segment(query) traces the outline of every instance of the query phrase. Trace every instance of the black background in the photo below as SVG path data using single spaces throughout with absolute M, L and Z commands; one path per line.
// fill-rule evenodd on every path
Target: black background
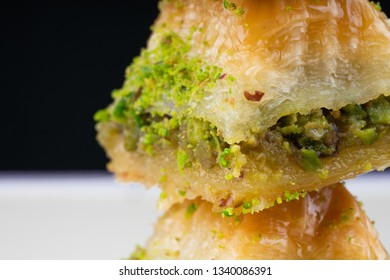
M 75 1 L 58 1 L 54 3 L 5 6 L 0 7 L 0 122 L 0 170 L 89 170 L 104 169 L 107 160 L 103 151 L 96 143 L 93 116 L 95 111 L 109 104 L 111 90 L 122 85 L 125 68 L 144 46 L 150 34 L 149 28 L 158 14 L 157 0 L 129 1 L 120 2 L 106 1 L 106 5 L 101 5 L 96 2 L 92 4 L 81 4 Z M 390 14 L 389 4 L 382 3 L 382 8 Z

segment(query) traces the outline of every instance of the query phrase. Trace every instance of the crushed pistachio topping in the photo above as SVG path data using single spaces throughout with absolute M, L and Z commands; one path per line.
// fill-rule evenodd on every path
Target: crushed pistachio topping
M 241 207 L 241 212 L 243 214 L 254 213 L 254 207 L 258 205 L 259 203 L 260 202 L 256 199 L 252 199 L 251 201 L 244 202 Z M 241 213 L 239 211 L 238 210 L 237 214 Z
M 107 110 L 103 109 L 100 109 L 102 110 L 98 110 L 94 115 L 94 118 L 95 122 L 105 122 L 110 121 L 111 117 L 109 112 Z
M 149 154 L 153 154 L 154 150 L 157 145 L 169 144 L 173 132 L 177 130 L 188 113 L 190 101 L 195 102 L 203 98 L 206 91 L 210 90 L 220 78 L 222 70 L 215 66 L 208 65 L 198 58 L 189 56 L 190 45 L 189 40 L 183 39 L 174 32 L 162 32 L 163 34 L 159 45 L 153 49 L 143 50 L 140 56 L 134 59 L 132 64 L 126 69 L 126 79 L 122 88 L 112 92 L 114 103 L 106 109 L 98 111 L 95 115 L 95 120 L 99 122 L 111 121 L 120 124 L 126 135 L 126 148 L 131 151 L 140 146 Z
M 245 10 L 241 7 L 238 7 L 234 2 L 230 2 L 227 0 L 223 0 L 223 5 L 226 10 L 228 10 L 234 14 L 240 17 L 241 17 L 245 14 Z
M 380 2 L 378 2 L 370 1 L 371 4 L 374 5 L 375 9 L 379 11 L 382 11 L 382 8 Z
M 185 215 L 188 219 L 189 218 L 194 214 L 198 207 L 197 204 L 193 203 L 191 203 L 186 209 Z
M 219 155 L 219 160 L 218 158 L 219 164 L 220 166 L 225 168 L 230 166 L 231 160 L 231 152 L 230 148 L 225 148 L 223 152 Z
M 187 192 L 182 190 L 179 190 L 178 192 L 180 196 L 185 196 Z
M 234 214 L 234 209 L 232 208 L 227 208 L 223 210 L 222 213 L 222 217 L 232 217 Z
M 242 207 L 245 209 L 251 209 L 252 207 L 252 203 L 250 200 L 249 202 L 245 202 Z
M 181 172 L 183 171 L 185 167 L 190 167 L 191 165 L 191 161 L 190 163 L 189 158 L 186 152 L 182 150 L 179 150 L 177 154 L 177 163 L 179 171 Z
M 355 209 L 353 207 L 349 207 L 351 208 L 344 209 L 341 214 L 341 224 L 343 224 L 347 223 L 347 222 L 352 220 L 355 212 Z
M 163 192 L 160 193 L 160 199 L 163 200 L 161 199 L 166 199 L 167 197 L 167 193 L 163 191 Z
M 321 160 L 320 160 L 315 151 L 310 149 L 303 148 L 300 150 L 301 160 L 301 161 L 306 170 L 315 171 L 321 168 L 322 166 Z
M 284 194 L 285 201 L 288 202 L 294 200 L 299 200 L 300 198 L 304 198 L 306 196 L 306 192 L 304 191 L 297 191 L 293 193 L 288 192 L 290 191 L 285 191 Z
M 132 260 L 144 260 L 146 259 L 146 255 L 147 253 L 146 249 L 138 245 L 137 245 L 135 250 L 131 255 L 129 259 Z

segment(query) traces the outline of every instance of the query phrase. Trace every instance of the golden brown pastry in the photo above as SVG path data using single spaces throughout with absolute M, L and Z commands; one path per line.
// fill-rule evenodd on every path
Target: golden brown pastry
M 381 170 L 390 165 L 390 26 L 386 17 L 374 4 L 364 0 L 307 0 L 299 1 L 277 0 L 218 0 L 173 0 L 160 2 L 160 15 L 155 24 L 148 45 L 127 69 L 123 87 L 113 92 L 113 104 L 96 114 L 98 138 L 111 160 L 108 167 L 122 181 L 139 181 L 147 185 L 159 184 L 163 191 L 162 205 L 166 207 L 178 202 L 199 197 L 210 202 L 216 212 L 228 209 L 240 214 L 248 204 L 255 212 L 321 187 L 376 169 Z
M 309 193 L 302 199 L 284 203 L 251 215 L 232 216 L 228 213 L 224 213 L 225 218 L 219 213 L 213 213 L 211 204 L 202 200 L 187 201 L 181 204 L 174 205 L 157 223 L 154 234 L 149 240 L 145 249 L 138 248 L 131 258 L 139 259 L 384 259 L 388 256 L 380 242 L 372 223 L 367 217 L 357 201 L 345 188 L 342 184 L 335 184 L 319 191 Z

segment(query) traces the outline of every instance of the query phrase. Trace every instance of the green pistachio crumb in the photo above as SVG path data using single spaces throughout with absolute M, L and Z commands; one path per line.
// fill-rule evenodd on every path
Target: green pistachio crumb
M 95 122 L 107 122 L 109 121 L 111 117 L 109 111 L 106 109 L 100 109 L 102 110 L 98 110 L 94 115 L 94 118 Z
M 285 191 L 284 193 L 285 201 L 288 202 L 294 200 L 299 200 L 300 198 L 304 198 L 306 196 L 306 192 L 304 191 L 297 191 L 293 193 L 288 192 L 290 191 Z M 280 204 L 281 199 L 278 201 L 277 199 L 277 203 Z
M 245 14 L 245 10 L 241 7 L 239 7 L 237 13 L 238 16 L 241 17 Z
M 374 5 L 375 9 L 379 11 L 382 11 L 382 8 L 380 2 L 376 2 L 372 1 L 370 3 Z
M 300 154 L 302 159 L 302 163 L 306 170 L 315 171 L 321 168 L 322 168 L 322 163 L 317 154 L 314 150 L 303 148 L 300 150 Z
M 362 106 L 355 104 L 349 104 L 344 107 L 343 107 L 341 111 L 346 114 L 347 119 L 349 124 L 352 124 L 359 120 L 361 120 L 367 117 L 367 113 L 365 111 L 362 107 Z
M 359 130 L 356 130 L 354 133 L 358 139 L 359 139 L 366 145 L 370 145 L 374 143 L 377 140 L 378 136 L 377 132 L 375 127 L 371 128 L 367 128 Z
M 281 133 L 286 136 L 287 135 L 295 134 L 299 134 L 303 132 L 303 128 L 298 126 L 299 125 L 293 124 L 295 125 L 292 125 L 280 128 Z
M 114 108 L 112 112 L 113 119 L 120 122 L 124 120 L 125 120 L 126 116 L 125 114 L 127 110 L 127 104 L 125 99 L 121 99 L 116 103 Z
M 167 197 L 167 193 L 163 191 L 162 193 L 161 191 L 160 198 L 161 199 L 166 199 Z
M 198 207 L 195 203 L 191 203 L 186 209 L 186 210 L 185 214 L 187 218 L 191 217 L 194 214 Z
M 341 224 L 345 224 L 347 222 L 352 220 L 353 218 L 354 212 L 355 214 L 355 209 L 353 207 L 349 207 L 351 208 L 344 209 L 341 214 Z
M 245 209 L 249 209 L 252 208 L 252 202 L 251 201 L 247 201 L 249 202 L 245 202 L 243 205 L 244 210 Z
M 225 148 L 221 154 L 219 156 L 218 160 L 219 164 L 221 167 L 226 168 L 230 166 L 232 154 L 231 153 L 231 149 L 229 148 Z
M 233 208 L 227 208 L 223 210 L 222 213 L 222 217 L 232 217 L 234 215 Z
M 177 155 L 177 163 L 179 171 L 182 173 L 185 167 L 190 167 L 191 165 L 191 161 L 190 163 L 189 158 L 187 154 L 184 150 L 178 150 Z
M 385 96 L 381 95 L 380 97 L 374 100 L 369 102 L 367 105 L 367 112 L 369 117 L 371 121 L 374 125 L 379 124 L 386 125 L 390 124 L 390 103 Z
M 229 74 L 227 78 L 229 82 L 235 82 L 237 80 L 234 76 L 230 75 Z
M 131 255 L 129 259 L 132 260 L 145 260 L 146 258 L 147 253 L 146 249 L 139 245 L 136 245 L 136 249 L 135 250 Z
M 237 5 L 233 2 L 229 2 L 228 0 L 224 0 L 223 3 L 224 8 L 229 11 L 238 16 L 241 17 L 245 14 L 245 10 L 241 7 L 237 7 Z
M 179 190 L 178 192 L 180 196 L 185 196 L 187 192 L 182 190 Z

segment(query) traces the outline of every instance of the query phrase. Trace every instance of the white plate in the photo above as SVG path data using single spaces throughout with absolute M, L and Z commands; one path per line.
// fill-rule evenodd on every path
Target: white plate
M 64 173 L 60 174 L 2 173 L 0 179 L 0 259 L 118 259 L 128 257 L 137 244 L 144 244 L 153 231 L 153 224 L 159 214 L 155 207 L 160 192 L 156 189 L 147 191 L 140 185 L 125 186 L 115 183 L 112 176 L 102 173 Z M 347 183 L 348 188 L 364 203 L 364 208 L 370 218 L 374 220 L 381 239 L 386 248 L 390 248 L 390 198 L 389 173 L 376 173 L 360 177 Z

